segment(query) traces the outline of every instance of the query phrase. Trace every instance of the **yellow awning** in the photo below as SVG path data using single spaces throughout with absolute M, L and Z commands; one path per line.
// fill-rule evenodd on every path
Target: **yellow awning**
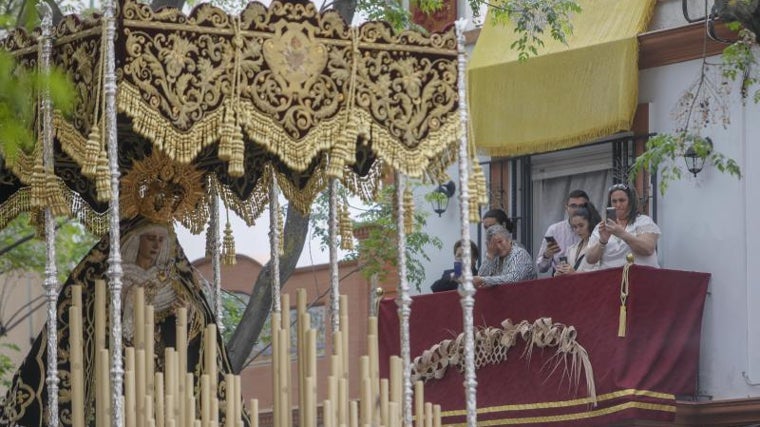
M 546 45 L 538 51 L 540 55 L 520 64 L 516 51 L 509 47 L 516 38 L 512 25 L 494 24 L 487 18 L 468 66 L 468 95 L 473 141 L 478 148 L 493 156 L 511 156 L 544 152 L 581 145 L 595 138 L 630 129 L 637 103 L 638 77 L 638 51 L 637 34 L 645 30 L 654 9 L 655 0 L 580 0 L 583 11 L 572 17 L 574 32 L 567 45 L 551 40 L 545 40 Z

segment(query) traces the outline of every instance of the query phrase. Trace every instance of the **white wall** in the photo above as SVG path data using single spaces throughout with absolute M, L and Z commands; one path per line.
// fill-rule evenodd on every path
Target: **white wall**
M 447 171 L 456 186 L 455 194 L 449 201 L 448 209 L 440 217 L 434 213 L 430 204 L 424 198 L 426 194 L 433 191 L 438 185 L 421 185 L 416 188 L 414 194 L 415 210 L 429 213 L 426 220 L 425 232 L 440 239 L 443 245 L 440 251 L 431 247 L 426 247 L 426 252 L 431 259 L 430 261 L 420 260 L 426 273 L 426 278 L 421 287 L 421 293 L 431 293 L 430 287 L 436 280 L 440 278 L 444 270 L 453 268 L 454 257 L 453 252 L 453 247 L 457 240 L 461 239 L 460 205 L 459 198 L 461 190 L 459 180 L 458 167 L 455 163 Z M 470 224 L 471 240 L 477 243 L 477 230 L 478 224 Z M 477 206 L 470 205 L 470 209 L 478 209 Z M 416 289 L 412 289 L 412 294 L 417 294 Z
M 760 108 L 750 101 L 746 107 L 739 100 L 738 87 L 734 90 L 730 110 L 731 122 L 726 129 L 716 126 L 705 129 L 702 135 L 711 137 L 716 149 L 739 162 L 746 177 L 739 180 L 708 166 L 695 178 L 691 176 L 670 185 L 666 194 L 659 199 L 658 222 L 663 232 L 659 247 L 665 268 L 710 272 L 712 276 L 704 312 L 699 379 L 699 392 L 717 399 L 736 398 L 760 395 L 760 387 L 749 385 L 741 373 L 747 373 L 750 382 L 760 382 L 760 311 L 760 285 L 748 262 L 756 264 L 760 261 L 760 231 L 749 222 L 757 219 L 759 189 L 757 164 L 760 160 L 760 151 L 751 137 L 760 134 Z M 676 125 L 671 116 L 672 109 L 683 92 L 698 76 L 701 60 L 641 71 L 639 102 L 650 102 L 650 132 L 673 132 Z

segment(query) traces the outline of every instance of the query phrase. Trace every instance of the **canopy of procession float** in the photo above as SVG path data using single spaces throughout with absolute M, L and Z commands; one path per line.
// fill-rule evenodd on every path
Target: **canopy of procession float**
M 458 128 L 457 56 L 455 31 L 425 36 L 415 32 L 396 33 L 387 23 L 371 22 L 356 28 L 347 26 L 336 12 L 318 13 L 315 6 L 273 2 L 269 8 L 253 2 L 239 16 L 231 16 L 210 5 L 200 5 L 187 17 L 174 8 L 153 12 L 148 5 L 129 0 L 121 4 L 116 17 L 117 37 L 115 44 L 120 174 L 126 175 L 134 163 L 155 151 L 214 176 L 226 204 L 250 224 L 268 202 L 267 184 L 275 175 L 286 197 L 305 213 L 329 177 L 336 177 L 358 194 L 370 196 L 384 164 L 412 178 L 426 175 L 436 180 L 445 178 L 445 168 L 454 162 Z M 54 112 L 55 176 L 43 176 L 41 146 L 10 168 L 2 167 L 3 190 L 0 196 L 0 226 L 18 213 L 48 205 L 76 216 L 99 235 L 107 230 L 108 186 L 96 184 L 107 178 L 103 96 L 104 41 L 102 19 L 69 16 L 53 29 L 52 65 L 62 69 L 76 85 L 77 109 L 67 118 Z M 38 35 L 17 31 L 1 42 L 0 47 L 12 52 L 22 66 L 34 67 L 38 61 Z M 196 233 L 206 224 L 208 208 L 178 220 Z M 51 190 L 35 194 L 34 182 L 47 184 Z
M 165 185 L 165 208 L 176 212 L 175 219 L 196 234 L 206 227 L 217 199 L 251 225 L 271 200 L 274 205 L 278 188 L 295 207 L 306 213 L 315 195 L 336 181 L 367 200 L 372 198 L 385 166 L 397 172 L 399 202 L 403 197 L 403 176 L 446 182 L 446 168 L 462 155 L 460 167 L 462 196 L 466 198 L 472 182 L 484 181 L 463 134 L 463 47 L 454 30 L 427 35 L 412 31 L 395 32 L 386 22 L 372 22 L 351 28 L 334 12 L 319 13 L 313 4 L 271 2 L 269 7 L 252 2 L 236 17 L 208 4 L 199 5 L 188 16 L 175 9 L 152 10 L 148 5 L 127 0 L 91 18 L 67 16 L 58 25 L 30 34 L 19 29 L 0 42 L 0 47 L 11 52 L 21 67 L 58 67 L 75 83 L 77 104 L 68 117 L 41 106 L 35 128 L 40 130 L 34 150 L 21 155 L 14 165 L 0 164 L 0 227 L 22 212 L 31 212 L 41 226 L 54 215 L 71 215 L 97 234 L 112 233 L 112 248 L 118 248 L 118 218 L 107 214 L 140 204 L 145 185 Z M 408 287 L 402 265 L 399 305 L 404 318 L 409 316 Z M 112 313 L 112 341 L 120 330 L 120 318 Z M 112 273 L 112 292 L 120 290 L 119 272 Z M 408 382 L 405 406 L 411 418 L 411 386 Z M 53 277 L 46 279 L 54 310 Z M 405 377 L 408 381 L 409 354 L 404 354 Z M 120 354 L 115 354 L 112 365 L 120 372 Z M 403 245 L 403 228 L 399 226 L 399 245 Z M 119 199 L 132 198 L 119 209 Z M 467 203 L 463 203 L 463 218 L 467 218 Z M 477 176 L 467 179 L 473 166 Z M 161 169 L 162 164 L 180 165 Z

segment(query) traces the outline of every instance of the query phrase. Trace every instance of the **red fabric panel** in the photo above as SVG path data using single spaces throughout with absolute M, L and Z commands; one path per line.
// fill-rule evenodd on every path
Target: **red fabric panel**
M 478 420 L 492 420 L 493 425 L 514 424 L 544 425 L 601 425 L 628 419 L 671 420 L 673 416 L 674 395 L 695 394 L 702 314 L 710 274 L 632 266 L 629 272 L 630 284 L 627 305 L 627 336 L 619 339 L 618 332 L 622 268 L 487 288 L 477 291 L 474 313 L 475 327 L 490 326 L 499 327 L 503 320 L 510 319 L 515 323 L 546 317 L 577 329 L 577 340 L 588 352 L 593 369 L 599 405 L 556 403 L 588 397 L 583 372 L 577 385 L 563 373 L 563 365 L 553 372 L 555 348 L 535 349 L 529 361 L 524 355 L 525 346 L 521 342 L 509 351 L 507 362 L 482 367 L 477 371 L 479 409 L 489 408 L 490 413 L 479 413 Z M 462 331 L 460 296 L 456 291 L 414 296 L 410 321 L 411 359 L 442 340 L 455 337 Z M 425 387 L 425 400 L 442 405 L 442 411 L 455 411 L 444 418 L 444 423 L 464 422 L 465 399 L 462 374 L 451 367 L 442 380 L 430 380 Z M 381 303 L 379 316 L 381 375 L 388 377 L 388 357 L 400 353 L 398 309 L 394 300 L 386 300 Z M 549 403 L 547 408 L 502 408 L 507 405 Z M 541 420 L 534 417 L 556 416 L 560 418 Z

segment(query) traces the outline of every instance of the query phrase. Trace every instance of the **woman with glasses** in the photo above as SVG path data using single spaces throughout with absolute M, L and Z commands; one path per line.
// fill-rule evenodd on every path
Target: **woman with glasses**
M 597 226 L 591 236 L 586 258 L 590 264 L 599 263 L 601 269 L 623 266 L 626 262 L 626 257 L 629 253 L 633 254 L 635 264 L 659 267 L 656 249 L 658 240 L 661 233 L 660 229 L 651 218 L 638 212 L 638 200 L 635 190 L 626 184 L 615 184 L 608 190 L 608 206 L 614 208 L 615 218 L 609 212 L 607 218 Z
M 555 276 L 595 270 L 598 266 L 595 264 L 590 264 L 586 258 L 588 248 L 591 235 L 596 226 L 601 222 L 601 218 L 593 204 L 588 203 L 586 207 L 582 207 L 575 210 L 569 220 L 573 230 L 580 239 L 580 241 L 568 248 L 565 252 L 567 256 L 566 262 L 560 262 L 556 267 L 555 272 Z

